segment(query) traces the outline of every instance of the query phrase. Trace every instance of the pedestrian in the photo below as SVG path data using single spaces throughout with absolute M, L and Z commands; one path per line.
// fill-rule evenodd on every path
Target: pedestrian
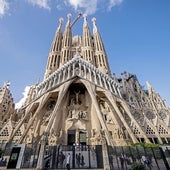
M 153 167 L 152 162 L 152 156 L 150 154 L 147 158 L 148 166 L 151 170 L 151 167 Z
M 125 158 L 124 154 L 121 153 L 120 157 L 119 157 L 121 168 L 121 170 L 124 170 L 125 166 Z
M 76 154 L 76 162 L 78 167 L 80 167 L 80 162 L 81 154 L 79 153 L 80 154 Z
M 109 159 L 110 169 L 113 170 L 114 169 L 113 164 L 113 155 L 109 155 Z
M 70 153 L 68 153 L 66 159 L 66 166 L 67 170 L 70 170 L 70 160 L 71 158 Z
M 143 155 L 141 158 L 141 160 L 145 166 L 145 168 L 148 164 L 146 156 Z
M 63 163 L 65 159 L 65 156 L 62 151 L 61 151 L 59 155 L 59 164 L 62 169 L 63 167 Z
M 81 163 L 82 167 L 85 165 L 84 158 L 83 154 L 81 157 Z

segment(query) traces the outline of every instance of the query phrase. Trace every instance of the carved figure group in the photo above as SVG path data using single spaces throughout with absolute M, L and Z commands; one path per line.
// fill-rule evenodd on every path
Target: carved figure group
M 72 109 L 74 110 L 69 110 L 68 113 L 68 118 L 75 119 L 87 119 L 87 111 L 78 110 Z

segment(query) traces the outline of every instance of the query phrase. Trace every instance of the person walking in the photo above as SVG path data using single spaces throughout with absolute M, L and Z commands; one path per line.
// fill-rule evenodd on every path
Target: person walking
M 59 164 L 60 168 L 63 168 L 63 163 L 65 159 L 65 154 L 64 156 L 63 152 L 60 152 L 59 157 Z
M 68 153 L 66 159 L 66 166 L 67 170 L 70 170 L 70 160 L 71 158 L 70 153 Z
M 146 167 L 148 163 L 147 160 L 146 156 L 143 155 L 141 158 L 142 163 L 146 166 L 144 167 Z
M 80 167 L 80 163 L 81 155 L 80 153 L 78 154 L 76 154 L 76 162 L 78 167 Z
M 85 164 L 84 160 L 84 156 L 82 154 L 81 159 L 81 166 L 83 167 Z
M 121 170 L 124 170 L 125 169 L 125 165 L 126 157 L 122 152 L 119 158 L 121 167 Z

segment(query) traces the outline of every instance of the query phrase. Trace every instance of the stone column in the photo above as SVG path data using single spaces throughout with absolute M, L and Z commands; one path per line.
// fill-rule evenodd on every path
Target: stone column
M 40 150 L 38 159 L 37 164 L 36 170 L 42 170 L 43 168 L 44 153 L 47 139 L 47 135 L 49 134 L 45 133 L 44 133 L 43 137 L 42 137 Z
M 102 136 L 102 150 L 103 158 L 104 170 L 110 170 L 110 167 L 109 160 L 107 147 L 106 140 L 104 136 Z
M 87 88 L 88 91 L 92 100 L 92 104 L 93 104 L 96 110 L 97 115 L 102 127 L 102 130 L 106 131 L 105 132 L 107 141 L 109 145 L 113 145 L 113 142 L 109 136 L 109 133 L 106 125 L 103 119 L 102 114 L 100 110 L 100 108 L 97 101 L 96 97 L 96 93 L 94 92 L 95 88 L 94 90 L 95 87 L 91 87 L 93 86 L 88 82 L 83 80 L 84 83 Z
M 105 93 L 105 94 L 110 102 L 112 103 L 112 105 L 115 110 L 121 121 L 125 127 L 133 142 L 133 143 L 137 143 L 138 141 L 132 131 L 129 127 L 127 123 L 123 117 L 119 109 L 116 104 L 116 102 L 112 95 L 110 93 L 106 92 Z M 124 105 L 121 106 L 124 107 Z M 131 116 L 130 118 L 132 119 Z M 129 117 L 129 114 L 128 115 Z

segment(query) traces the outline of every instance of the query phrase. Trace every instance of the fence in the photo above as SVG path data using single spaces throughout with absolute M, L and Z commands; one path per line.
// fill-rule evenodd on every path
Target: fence
M 62 169 L 66 168 L 66 160 L 68 155 L 70 155 L 70 168 L 73 169 L 79 168 L 83 169 L 92 168 L 103 168 L 102 150 L 102 146 L 95 146 L 95 148 L 91 146 L 87 145 L 85 145 L 79 146 L 81 145 L 73 146 L 63 146 L 59 145 L 61 146 L 46 146 L 45 150 L 44 159 L 44 163 L 43 167 L 45 168 L 56 169 Z
M 164 170 L 170 170 L 170 146 L 157 147 L 153 147 L 131 146 L 108 146 L 108 156 L 111 170 L 127 170 L 131 169 L 131 165 L 135 163 L 141 163 L 145 165 L 146 169 L 151 170 L 149 169 L 155 170 L 159 169 Z M 64 145 L 50 146 L 46 145 L 44 149 L 43 162 L 43 169 L 66 169 L 66 159 L 68 154 L 72 155 L 70 163 L 71 169 L 103 169 L 103 165 L 102 146 L 100 145 L 94 146 L 84 145 L 62 146 Z M 25 145 L 23 155 L 21 160 L 20 158 L 20 169 L 28 168 L 32 169 L 37 167 L 38 157 L 39 157 L 40 145 Z M 8 160 L 11 155 L 12 148 L 6 146 L 6 150 L 3 154 L 3 158 Z M 9 164 L 1 164 L 0 160 L 0 166 L 5 166 Z
M 164 170 L 170 170 L 170 148 L 166 147 L 153 147 L 129 146 L 123 147 L 119 146 L 121 147 L 108 147 L 108 151 L 109 159 L 111 170 L 127 170 L 131 169 L 131 165 L 135 163 L 139 163 L 144 164 L 145 168 L 150 170 L 151 169 L 155 170 L 159 169 Z

